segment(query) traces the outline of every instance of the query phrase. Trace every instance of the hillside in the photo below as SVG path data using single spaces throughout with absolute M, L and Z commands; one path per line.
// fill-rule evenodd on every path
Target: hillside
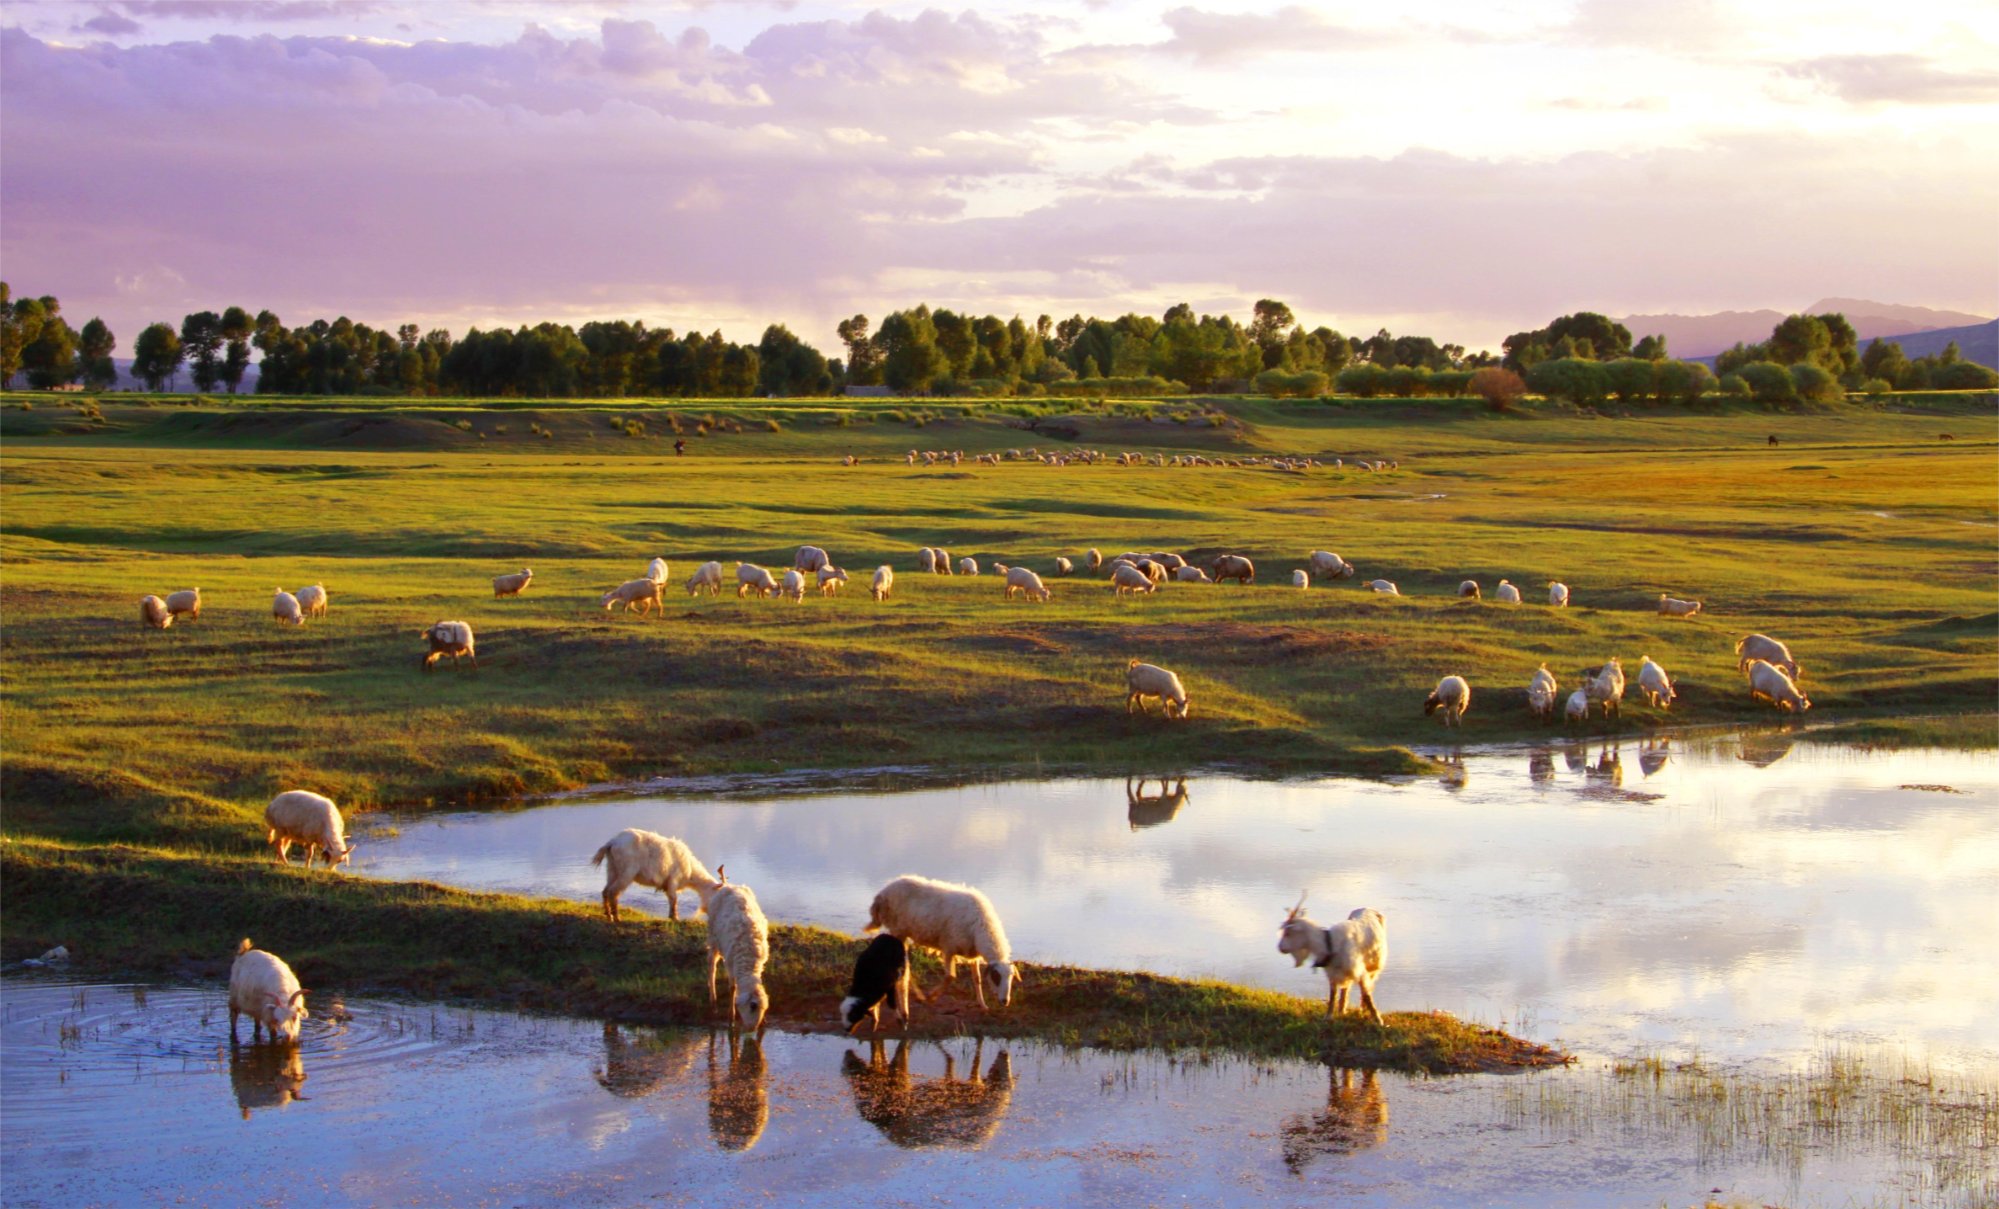
M 1791 312 L 1762 309 L 1750 311 L 1727 311 L 1705 315 L 1654 314 L 1629 316 L 1619 319 L 1638 338 L 1652 333 L 1666 336 L 1672 354 L 1689 360 L 1711 357 L 1739 342 L 1754 343 L 1768 338 L 1773 328 Z M 1983 317 L 1959 312 L 1843 298 L 1824 298 L 1803 309 L 1802 313 L 1819 314 L 1836 312 L 1846 315 L 1862 341 L 1941 329 L 1960 328 L 1990 322 Z

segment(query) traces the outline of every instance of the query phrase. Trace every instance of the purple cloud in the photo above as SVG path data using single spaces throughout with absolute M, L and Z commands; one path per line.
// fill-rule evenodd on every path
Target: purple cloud
M 1980 104 L 1999 100 L 1999 70 L 1956 72 L 1941 68 L 1930 58 L 1913 54 L 1856 54 L 1827 56 L 1790 65 L 1783 69 L 1786 75 L 1808 81 L 1850 103 L 1861 105 L 1903 104 L 1912 105 Z

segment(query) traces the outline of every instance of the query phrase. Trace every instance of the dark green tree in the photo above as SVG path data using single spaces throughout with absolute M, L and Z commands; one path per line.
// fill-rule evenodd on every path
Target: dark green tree
M 220 317 L 212 310 L 186 315 L 181 326 L 180 339 L 196 391 L 202 393 L 212 391 L 221 378 L 221 351 L 224 343 Z
M 219 333 L 226 345 L 219 373 L 220 380 L 232 395 L 237 393 L 250 362 L 249 340 L 255 329 L 255 323 L 242 307 L 232 306 L 225 310 L 219 324 Z
M 39 337 L 45 314 L 43 303 L 35 299 L 12 300 L 11 289 L 5 282 L 0 282 L 0 387 L 9 386 L 23 367 L 22 357 L 24 348 Z
M 78 343 L 77 335 L 59 314 L 59 305 L 51 296 L 40 300 L 45 315 L 36 338 L 22 350 L 22 364 L 30 385 L 40 389 L 48 389 L 74 381 L 82 370 L 76 358 Z
M 85 324 L 79 335 L 78 350 L 82 380 L 90 390 L 108 390 L 116 384 L 117 373 L 112 356 L 117 344 L 115 336 L 101 318 L 93 318 Z
M 1648 335 L 1639 340 L 1633 348 L 1632 355 L 1637 358 L 1649 361 L 1663 361 L 1668 359 L 1667 338 L 1663 335 Z
M 870 322 L 864 314 L 857 314 L 837 325 L 837 333 L 849 352 L 845 362 L 845 376 L 848 383 L 856 385 L 880 384 L 881 378 L 879 351 L 869 336 Z
M 141 332 L 134 345 L 133 375 L 145 382 L 148 390 L 157 393 L 176 375 L 185 358 L 180 340 L 172 326 L 162 322 L 150 325 Z

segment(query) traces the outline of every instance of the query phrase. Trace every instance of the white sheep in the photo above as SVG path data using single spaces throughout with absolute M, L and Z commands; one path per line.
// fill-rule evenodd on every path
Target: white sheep
M 1470 698 L 1469 684 L 1463 676 L 1451 675 L 1443 678 L 1425 700 L 1424 707 L 1426 717 L 1442 708 L 1444 724 L 1448 727 L 1455 725 L 1461 726 L 1462 717 L 1468 709 Z
M 1213 581 L 1202 568 L 1190 564 L 1177 569 L 1174 573 L 1175 578 L 1180 582 L 1203 583 L 1212 583 Z
M 720 883 L 679 839 L 639 829 L 625 829 L 615 836 L 592 855 L 590 865 L 606 867 L 606 882 L 601 898 L 607 920 L 619 921 L 619 898 L 633 883 L 661 890 L 669 903 L 669 918 L 679 919 L 679 895 L 690 888 L 698 894 Z
M 1593 702 L 1602 704 L 1605 717 L 1621 716 L 1621 702 L 1627 684 L 1618 658 L 1610 658 L 1598 671 L 1596 675 L 1585 683 L 1588 699 Z
M 977 576 L 979 572 L 979 566 L 975 559 L 967 556 L 959 560 L 957 566 L 959 574 L 969 576 Z
M 1551 723 L 1559 693 L 1559 687 L 1556 678 L 1543 663 L 1531 679 L 1528 689 L 1530 713 L 1538 720 Z
M 1366 586 L 1378 594 L 1399 595 L 1399 590 L 1393 582 L 1381 578 L 1370 582 Z
M 1293 569 L 1291 580 L 1293 587 L 1301 589 L 1309 589 L 1311 585 L 1311 575 L 1309 571 L 1302 569 Z
M 1640 694 L 1650 705 L 1667 710 L 1677 695 L 1664 668 L 1650 659 L 1648 655 L 1643 656 L 1637 679 Z
M 1475 580 L 1465 579 L 1459 586 L 1457 595 L 1461 598 L 1478 599 L 1482 598 L 1480 586 Z
M 1022 592 L 1027 600 L 1047 602 L 1051 597 L 1050 592 L 1038 575 L 1024 567 L 1012 567 L 1006 569 L 1005 599 L 1010 600 L 1016 591 Z
M 926 547 L 919 550 L 917 558 L 917 570 L 922 573 L 934 573 L 935 552 L 932 548 Z
M 959 962 L 967 962 L 974 968 L 974 986 L 980 1008 L 987 1008 L 986 992 L 989 986 L 1001 1007 L 1009 1006 L 1013 985 L 1020 976 L 1000 920 L 990 901 L 974 888 L 907 874 L 885 885 L 874 898 L 866 931 L 882 931 L 935 954 L 946 967 L 935 994 L 955 979 Z
M 826 551 L 814 546 L 807 545 L 797 548 L 793 568 L 801 572 L 810 574 L 833 565 Z
M 637 604 L 642 615 L 658 606 L 661 619 L 664 613 L 661 583 L 647 578 L 626 582 L 602 595 L 600 599 L 600 605 L 607 613 L 620 604 L 627 613 Z
M 663 558 L 655 557 L 648 564 L 646 578 L 657 584 L 663 585 L 667 583 L 670 577 L 670 566 Z
M 1804 712 L 1812 705 L 1785 670 L 1762 660 L 1754 660 L 1747 668 L 1752 700 L 1768 700 L 1783 713 Z
M 347 844 L 344 833 L 344 820 L 332 800 L 319 794 L 302 790 L 291 790 L 277 794 L 266 807 L 267 842 L 271 844 L 280 863 L 289 865 L 288 850 L 294 843 L 306 848 L 305 868 L 309 870 L 317 856 L 324 852 L 329 869 L 335 869 L 350 859 L 356 845 Z
M 1059 556 L 1054 559 L 1055 573 L 1060 576 L 1067 576 L 1073 573 L 1074 566 L 1070 558 Z
M 1170 574 L 1187 565 L 1187 560 L 1179 554 L 1168 552 L 1154 552 L 1148 556 L 1151 560 L 1164 566 Z
M 1190 698 L 1177 674 L 1141 661 L 1135 657 L 1129 661 L 1127 671 L 1127 711 L 1147 712 L 1145 701 L 1150 698 L 1161 699 L 1163 715 L 1169 719 L 1186 719 L 1190 710 Z
M 306 993 L 288 965 L 273 954 L 253 948 L 250 940 L 246 938 L 239 943 L 231 969 L 229 981 L 229 1000 L 231 1041 L 237 1040 L 238 1015 L 249 1015 L 253 1024 L 253 1045 L 258 1039 L 260 1030 L 268 1028 L 272 1042 L 296 1043 L 301 1023 L 310 1016 L 304 1001 Z
M 1568 696 L 1565 707 L 1565 723 L 1580 721 L 1587 722 L 1590 716 L 1591 705 L 1586 687 L 1579 687 Z
M 1157 585 L 1147 574 L 1131 564 L 1121 563 L 1114 568 L 1111 579 L 1115 595 L 1122 595 L 1128 592 L 1145 594 L 1157 592 Z
M 191 589 L 176 591 L 165 597 L 165 605 L 169 614 L 177 618 L 184 614 L 190 620 L 198 620 L 201 608 L 200 588 L 196 587 Z
M 747 886 L 725 884 L 725 869 L 718 866 L 718 874 L 724 875 L 723 882 L 701 892 L 702 908 L 707 916 L 707 939 L 710 1003 L 716 1004 L 716 969 L 725 963 L 732 989 L 731 1023 L 752 1032 L 760 1030 L 770 1002 L 761 978 L 770 953 L 767 921 L 752 891 Z
M 1309 568 L 1312 574 L 1325 578 L 1336 579 L 1350 578 L 1356 574 L 1356 569 L 1349 563 L 1336 553 L 1325 551 L 1311 551 L 1308 557 Z
M 1782 669 L 1794 680 L 1802 678 L 1802 669 L 1783 642 L 1761 634 L 1750 634 L 1739 641 L 1734 648 L 1739 657 L 1739 669 L 1747 672 L 1751 663 L 1760 660 Z
M 1550 582 L 1548 586 L 1549 592 L 1549 602 L 1552 607 L 1565 607 L 1569 604 L 1570 592 L 1567 585 L 1559 582 Z
M 305 617 L 323 618 L 327 615 L 328 597 L 323 585 L 315 584 L 300 589 L 295 596 Z
M 778 590 L 778 583 L 768 570 L 754 564 L 746 563 L 737 563 L 738 599 L 742 598 L 750 591 L 754 590 L 760 600 L 764 598 Z
M 796 602 L 802 602 L 805 585 L 804 577 L 797 569 L 787 569 L 782 577 L 778 591 L 780 599 L 790 599 Z
M 1519 590 L 1507 580 L 1502 579 L 1495 591 L 1495 597 L 1499 602 L 1520 604 L 1521 598 Z
M 1674 599 L 1662 592 L 1658 601 L 1658 614 L 1662 616 L 1689 617 L 1697 614 L 1701 611 L 1702 603 L 1698 601 Z
M 687 582 L 686 589 L 688 595 L 693 596 L 705 590 L 712 596 L 719 595 L 722 579 L 722 567 L 720 561 L 710 561 L 701 565 Z
M 492 581 L 493 590 L 495 598 L 512 596 L 517 597 L 530 585 L 533 575 L 531 569 L 524 568 L 522 572 L 494 577 Z
M 871 586 L 871 597 L 876 601 L 882 601 L 887 600 L 891 592 L 894 580 L 894 575 L 891 567 L 885 564 L 878 567 L 874 574 Z
M 476 669 L 476 654 L 473 632 L 469 624 L 461 621 L 439 621 L 420 633 L 429 643 L 429 651 L 421 663 L 422 671 L 431 671 L 442 655 L 452 655 L 455 667 L 459 658 L 470 656 Z
M 164 600 L 157 596 L 149 594 L 143 597 L 139 603 L 140 615 L 142 626 L 162 630 L 171 626 L 174 616 L 168 609 Z
M 933 548 L 933 553 L 935 557 L 934 568 L 935 573 L 945 575 L 951 575 L 951 558 L 947 549 L 941 548 Z
M 822 596 L 830 596 L 836 594 L 842 586 L 846 584 L 849 578 L 846 572 L 836 567 L 829 565 L 818 569 L 816 576 L 818 590 Z
M 275 592 L 272 608 L 272 614 L 279 625 L 286 625 L 302 626 L 304 621 L 302 609 L 297 597 L 279 587 Z
M 1385 965 L 1387 944 L 1385 918 L 1381 912 L 1370 908 L 1355 909 L 1345 921 L 1324 928 L 1302 914 L 1304 902 L 1302 894 L 1299 904 L 1290 911 L 1280 929 L 1279 953 L 1294 958 L 1294 969 L 1310 960 L 1315 968 L 1323 970 L 1329 982 L 1328 1018 L 1346 1012 L 1349 986 L 1359 989 L 1360 1007 L 1379 1026 L 1384 1020 L 1373 999 L 1372 988 Z
M 1103 560 L 1099 551 L 1091 547 L 1083 556 L 1085 569 L 1093 571 L 1100 567 Z
M 1255 572 L 1251 559 L 1237 555 L 1222 555 L 1210 560 L 1208 570 L 1217 584 L 1233 578 L 1244 586 L 1254 582 Z

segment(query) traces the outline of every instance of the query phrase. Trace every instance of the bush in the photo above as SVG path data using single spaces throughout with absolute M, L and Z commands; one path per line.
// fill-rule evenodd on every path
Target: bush
M 1548 398 L 1568 401 L 1579 406 L 1592 405 L 1603 400 L 1609 389 L 1608 376 L 1600 363 L 1580 358 L 1560 358 L 1538 362 L 1529 369 L 1525 382 L 1530 389 Z
M 1340 372 L 1335 380 L 1335 387 L 1341 392 L 1369 399 L 1378 397 L 1387 391 L 1389 373 L 1383 367 L 1370 363 L 1359 363 L 1350 366 Z
M 1833 375 L 1816 365 L 1801 362 L 1791 367 L 1791 375 L 1793 388 L 1799 399 L 1823 404 L 1843 400 L 1844 393 Z
M 1938 366 L 1931 374 L 1931 384 L 1934 389 L 1955 390 L 1992 389 L 1999 386 L 1999 371 L 1973 362 L 1958 361 Z
M 1892 383 L 1880 378 L 1871 378 L 1864 382 L 1861 389 L 1870 397 L 1879 397 L 1889 394 L 1893 389 Z
M 1777 403 L 1794 401 L 1797 397 L 1796 385 L 1788 367 L 1769 361 L 1754 361 L 1737 368 L 1735 375 L 1743 385 L 1750 398 L 1757 402 Z
M 1624 358 L 1608 363 L 1604 368 L 1608 390 L 1624 404 L 1636 402 L 1653 393 L 1658 375 L 1658 365 L 1652 361 L 1633 358 Z
M 1468 390 L 1484 400 L 1493 411 L 1503 411 L 1515 404 L 1526 391 L 1526 384 L 1519 376 L 1510 370 L 1498 367 L 1484 367 L 1469 375 Z
M 1317 397 L 1325 392 L 1329 379 L 1322 371 L 1305 371 L 1293 374 L 1275 368 L 1260 373 L 1254 380 L 1259 391 L 1272 397 Z
M 1047 389 L 1048 395 L 1067 398 L 1086 397 L 1142 397 L 1178 393 L 1182 388 L 1176 383 L 1154 376 L 1140 377 L 1101 377 L 1049 383 Z
M 1428 381 L 1428 387 L 1432 393 L 1451 398 L 1459 398 L 1466 395 L 1474 375 L 1474 371 L 1454 370 L 1456 371 L 1435 371 L 1430 374 Z
M 1696 404 L 1713 379 L 1706 366 L 1698 362 L 1668 360 L 1656 364 L 1653 380 L 1653 389 L 1659 402 L 1664 403 L 1677 401 L 1687 405 Z
M 1425 392 L 1431 371 L 1419 366 L 1398 366 L 1388 371 L 1387 383 L 1390 393 L 1399 398 L 1412 398 Z

